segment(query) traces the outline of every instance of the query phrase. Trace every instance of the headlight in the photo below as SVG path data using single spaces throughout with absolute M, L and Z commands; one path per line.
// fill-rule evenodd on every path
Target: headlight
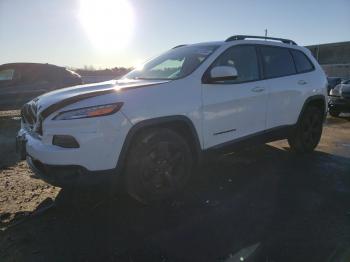
M 94 106 L 71 110 L 62 112 L 53 118 L 55 120 L 71 120 L 76 119 L 87 118 L 103 116 L 109 115 L 115 113 L 120 110 L 123 104 L 124 103 L 120 102 L 119 103 L 103 105 Z
M 337 86 L 330 90 L 330 96 L 335 96 L 340 97 L 341 95 L 341 85 L 337 85 Z

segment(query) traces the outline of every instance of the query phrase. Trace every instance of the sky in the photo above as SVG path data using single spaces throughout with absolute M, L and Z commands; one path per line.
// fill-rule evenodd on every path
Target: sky
M 159 54 L 176 45 L 210 41 L 224 40 L 229 36 L 237 34 L 262 35 L 267 27 L 269 36 L 293 39 L 300 45 L 307 45 L 346 41 L 350 41 L 350 0 L 215 0 L 24 0 L 0 0 L 0 64 L 12 62 L 32 62 L 49 63 L 76 68 L 87 66 L 98 68 L 111 68 L 119 66 L 129 67 L 136 66 L 146 60 Z

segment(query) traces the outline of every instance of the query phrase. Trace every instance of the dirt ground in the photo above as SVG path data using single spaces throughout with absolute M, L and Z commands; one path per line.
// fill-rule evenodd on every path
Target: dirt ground
M 299 157 L 288 151 L 287 141 L 278 141 L 221 157 L 199 169 L 184 194 L 166 205 L 154 207 L 140 205 L 122 194 L 111 195 L 100 192 L 85 192 L 85 197 L 78 198 L 58 188 L 53 187 L 35 178 L 24 161 L 18 161 L 15 151 L 15 134 L 19 127 L 18 111 L 0 112 L 0 261 L 231 261 L 350 261 L 350 117 L 328 118 L 320 144 L 313 154 Z

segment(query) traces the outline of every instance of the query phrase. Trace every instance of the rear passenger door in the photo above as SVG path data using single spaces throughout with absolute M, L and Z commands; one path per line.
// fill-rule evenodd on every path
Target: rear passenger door
M 263 73 L 264 77 L 268 82 L 269 90 L 269 94 L 267 106 L 267 129 L 275 128 L 276 127 L 295 124 L 298 118 L 303 101 L 303 92 L 307 89 L 308 81 L 303 75 L 298 74 L 292 53 L 292 49 L 288 48 L 273 46 L 265 46 L 263 45 L 259 47 L 259 51 L 263 68 Z

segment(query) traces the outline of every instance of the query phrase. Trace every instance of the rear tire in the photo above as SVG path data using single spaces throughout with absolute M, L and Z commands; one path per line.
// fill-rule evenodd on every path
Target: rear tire
M 332 117 L 338 117 L 340 114 L 340 112 L 333 109 L 331 109 L 330 108 L 329 113 Z
M 188 144 L 184 138 L 172 130 L 164 128 L 149 129 L 144 131 L 135 138 L 128 153 L 126 161 L 125 178 L 126 190 L 130 196 L 139 201 L 146 204 L 150 204 L 170 198 L 183 189 L 187 183 L 191 175 L 193 167 L 193 160 L 190 148 Z
M 322 110 L 317 107 L 313 106 L 308 106 L 305 110 L 300 120 L 299 120 L 295 129 L 288 139 L 288 142 L 292 150 L 298 153 L 310 153 L 315 149 L 319 142 L 322 134 L 323 124 L 323 114 Z

